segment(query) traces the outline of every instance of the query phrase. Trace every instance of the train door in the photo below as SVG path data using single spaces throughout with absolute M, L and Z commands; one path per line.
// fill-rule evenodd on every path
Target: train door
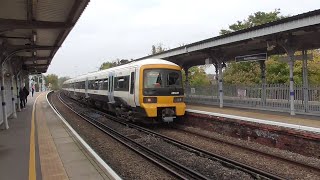
M 88 78 L 86 78 L 85 83 L 85 88 L 84 86 L 85 90 L 85 98 L 89 98 L 88 91 Z
M 108 99 L 110 103 L 114 103 L 115 102 L 114 99 L 114 72 L 110 72 L 109 74 L 108 83 L 109 83 L 108 90 L 109 94 L 108 95 Z
M 131 107 L 135 107 L 136 106 L 135 101 L 135 84 L 136 80 L 135 82 L 136 78 L 136 69 L 134 69 L 130 71 L 130 75 L 129 88 L 128 100 L 129 104 Z

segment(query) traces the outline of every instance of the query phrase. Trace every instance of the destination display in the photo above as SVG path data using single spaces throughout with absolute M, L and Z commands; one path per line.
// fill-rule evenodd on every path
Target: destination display
M 240 56 L 236 56 L 235 59 L 236 62 L 254 61 L 267 60 L 267 53 L 258 53 L 260 54 L 255 54 Z

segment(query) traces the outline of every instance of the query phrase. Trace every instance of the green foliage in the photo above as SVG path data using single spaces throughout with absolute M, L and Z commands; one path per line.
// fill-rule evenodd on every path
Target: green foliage
M 260 66 L 258 62 L 241 62 L 239 63 L 233 62 L 228 63 L 228 68 L 224 72 L 224 82 L 228 83 L 237 84 L 241 84 L 248 85 L 261 83 L 261 73 Z M 289 83 L 289 67 L 288 63 L 279 61 L 279 56 L 271 56 L 266 62 L 266 80 L 268 84 L 284 84 Z M 308 80 L 310 85 L 320 85 L 320 54 L 318 50 L 308 52 L 313 54 L 313 60 L 308 60 Z M 302 60 L 297 60 L 294 64 L 294 80 L 295 84 L 302 85 L 303 83 Z M 297 55 L 302 53 L 296 53 Z
M 117 65 L 117 63 L 115 62 L 103 62 L 100 67 L 99 70 L 109 69 L 110 68 L 118 66 Z
M 54 74 L 50 74 L 46 76 L 45 77 L 46 86 L 49 87 L 49 83 L 50 85 L 52 90 L 57 90 L 59 89 L 58 80 L 58 76 Z
M 205 72 L 205 71 L 204 67 L 195 66 L 190 68 L 189 67 L 188 73 L 189 71 L 188 77 L 189 75 L 189 80 L 190 86 L 194 87 L 197 86 L 197 87 L 202 86 L 206 86 L 210 85 L 210 81 Z M 185 72 L 183 69 L 182 74 L 183 78 L 183 82 L 185 82 L 186 77 L 185 76 Z
M 221 35 L 230 33 L 236 31 L 252 27 L 263 24 L 281 19 L 287 17 L 285 16 L 280 15 L 280 9 L 275 9 L 274 11 L 268 12 L 264 12 L 258 11 L 260 12 L 256 12 L 252 15 L 248 15 L 250 16 L 246 19 L 242 21 L 237 21 L 236 23 L 229 25 L 229 29 L 224 29 L 220 30 L 220 33 Z
M 69 77 L 59 77 L 58 80 L 58 85 L 59 89 L 61 89 L 63 84 L 63 82 L 64 82 L 69 79 L 71 78 Z
M 260 68 L 258 63 L 254 62 L 242 62 L 240 63 L 232 62 L 227 64 L 227 67 L 223 75 L 223 81 L 230 84 L 240 84 L 247 85 L 260 83 L 261 79 L 260 81 L 261 74 L 260 76 Z
M 151 54 L 152 55 L 160 53 L 165 51 L 167 49 L 162 46 L 164 45 L 160 43 L 156 45 L 152 45 Z
M 126 59 L 123 59 L 119 60 L 121 59 L 117 59 L 115 60 L 102 63 L 99 69 L 100 70 L 108 69 L 114 67 L 125 64 L 129 62 L 130 62 L 130 61 Z

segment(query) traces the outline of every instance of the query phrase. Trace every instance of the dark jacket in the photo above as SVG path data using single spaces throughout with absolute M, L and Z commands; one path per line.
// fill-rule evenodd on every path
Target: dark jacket
M 29 92 L 25 86 L 23 89 L 24 95 L 25 93 L 25 97 L 26 99 L 29 94 Z
M 19 95 L 20 100 L 24 100 L 26 96 L 25 97 L 25 92 L 21 89 L 20 88 Z

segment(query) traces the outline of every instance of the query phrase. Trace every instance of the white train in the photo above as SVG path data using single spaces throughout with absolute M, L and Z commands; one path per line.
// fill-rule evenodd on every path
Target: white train
M 67 95 L 87 102 L 99 108 L 104 109 L 128 120 L 133 121 L 147 120 L 154 122 L 170 122 L 177 118 L 182 117 L 185 113 L 184 92 L 182 82 L 181 68 L 177 65 L 171 62 L 159 59 L 148 59 L 129 63 L 116 67 L 84 75 L 65 81 L 63 85 L 63 89 Z

